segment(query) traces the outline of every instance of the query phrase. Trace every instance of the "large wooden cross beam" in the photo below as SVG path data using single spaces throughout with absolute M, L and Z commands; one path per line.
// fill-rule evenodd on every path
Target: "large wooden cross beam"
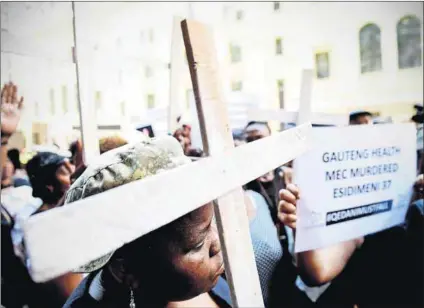
M 35 282 L 44 282 L 68 272 L 182 216 L 187 213 L 213 200 L 218 200 L 216 211 L 221 243 L 223 247 L 226 272 L 232 293 L 234 307 L 261 307 L 263 303 L 249 234 L 248 221 L 240 187 L 244 184 L 281 165 L 295 158 L 308 150 L 311 125 L 306 124 L 233 149 L 231 134 L 225 106 L 221 99 L 218 79 L 216 57 L 211 34 L 208 28 L 196 22 L 185 21 L 182 25 L 201 127 L 205 151 L 211 156 L 193 163 L 109 190 L 105 192 L 76 202 L 70 206 L 63 206 L 31 217 L 23 226 L 26 246 L 31 265 L 31 274 Z M 162 193 L 165 187 L 167 194 Z M 259 152 L 261 159 L 257 160 Z

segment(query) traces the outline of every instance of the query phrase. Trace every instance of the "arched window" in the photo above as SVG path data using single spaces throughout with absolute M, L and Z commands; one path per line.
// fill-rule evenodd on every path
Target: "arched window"
M 417 17 L 413 16 L 406 16 L 399 20 L 397 27 L 397 34 L 398 56 L 398 64 L 400 69 L 406 68 L 419 67 L 422 63 L 421 32 L 420 34 L 421 22 Z
M 367 24 L 361 28 L 359 34 L 360 48 L 361 70 L 362 73 L 369 72 L 377 71 L 381 70 L 382 66 L 381 51 L 381 32 L 379 27 L 375 24 Z

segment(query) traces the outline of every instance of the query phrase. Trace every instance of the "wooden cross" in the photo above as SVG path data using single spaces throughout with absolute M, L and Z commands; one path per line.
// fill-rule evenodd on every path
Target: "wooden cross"
M 215 210 L 227 275 L 234 307 L 263 307 L 263 301 L 250 238 L 248 221 L 241 188 L 242 185 L 291 160 L 308 150 L 311 125 L 306 124 L 242 146 L 234 148 L 226 110 L 218 84 L 217 62 L 211 31 L 202 24 L 192 21 L 182 21 L 182 29 L 190 68 L 205 151 L 211 156 L 193 163 L 112 189 L 76 202 L 70 206 L 63 206 L 31 217 L 23 226 L 26 246 L 31 265 L 31 275 L 35 282 L 44 282 L 68 272 L 156 229 L 213 200 L 218 200 Z M 162 192 L 166 187 L 166 195 Z
M 96 113 L 94 104 L 92 104 L 90 99 L 88 98 L 87 87 L 90 83 L 90 69 L 84 70 L 83 79 L 85 87 L 85 91 L 81 91 L 80 72 L 80 68 L 78 60 L 77 37 L 76 17 L 75 8 L 75 2 L 72 2 L 73 22 L 73 38 L 74 42 L 73 53 L 73 60 L 76 70 L 77 92 L 77 98 L 78 102 L 81 127 L 81 131 L 83 150 L 83 158 L 86 165 L 93 163 L 95 159 L 100 153 L 100 148 L 97 133 Z
M 290 112 L 283 109 L 274 110 L 272 109 L 263 109 L 253 108 L 248 110 L 248 119 L 251 121 L 277 121 L 281 123 L 303 123 L 309 120 L 312 124 L 325 125 L 345 126 L 349 124 L 349 119 L 348 115 L 339 114 L 317 113 L 311 113 L 311 96 L 313 76 L 313 69 L 302 69 L 301 89 L 299 107 L 299 112 Z

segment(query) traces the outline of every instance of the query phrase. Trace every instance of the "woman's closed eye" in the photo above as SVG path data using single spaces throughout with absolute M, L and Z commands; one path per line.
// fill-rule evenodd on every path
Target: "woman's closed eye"
M 204 245 L 205 244 L 205 240 L 202 241 L 196 245 L 195 244 L 194 248 L 190 249 L 193 251 L 197 251 L 201 250 L 201 249 Z

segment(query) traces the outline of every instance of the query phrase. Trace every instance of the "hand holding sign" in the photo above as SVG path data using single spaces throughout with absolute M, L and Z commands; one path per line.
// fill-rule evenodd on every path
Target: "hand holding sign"
M 289 184 L 286 189 L 282 189 L 279 193 L 280 197 L 280 201 L 278 207 L 278 218 L 281 223 L 295 230 L 296 228 L 296 223 L 297 219 L 296 212 L 296 203 L 299 198 L 300 194 L 299 190 L 297 186 L 293 184 Z

